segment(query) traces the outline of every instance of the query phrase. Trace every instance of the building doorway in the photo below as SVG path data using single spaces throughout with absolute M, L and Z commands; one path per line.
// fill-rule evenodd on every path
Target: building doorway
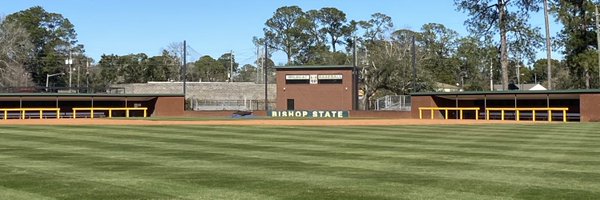
M 294 103 L 295 105 L 294 99 L 287 99 L 287 110 L 295 110 L 295 106 Z

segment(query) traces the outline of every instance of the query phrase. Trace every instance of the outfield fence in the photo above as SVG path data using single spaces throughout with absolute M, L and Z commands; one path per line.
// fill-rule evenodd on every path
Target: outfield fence
M 388 111 L 411 111 L 411 96 L 407 95 L 389 95 L 377 99 L 373 101 L 375 110 Z
M 265 105 L 264 100 L 208 100 L 194 99 L 190 99 L 189 102 L 192 110 L 197 111 L 206 111 L 229 110 L 248 110 L 252 111 L 257 110 L 265 110 Z M 274 109 L 277 103 L 274 102 L 268 102 L 269 109 Z

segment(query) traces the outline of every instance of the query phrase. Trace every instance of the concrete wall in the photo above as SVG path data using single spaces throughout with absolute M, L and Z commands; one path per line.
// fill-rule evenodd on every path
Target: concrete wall
M 250 82 L 234 82 L 230 83 L 224 82 L 188 82 L 186 85 L 186 98 L 193 98 L 203 100 L 264 100 L 264 84 L 257 84 Z M 125 93 L 130 94 L 182 94 L 183 92 L 182 82 L 149 82 L 151 83 L 129 84 L 123 84 L 113 85 L 113 87 L 120 87 L 125 88 Z M 274 101 L 276 97 L 276 84 L 268 84 L 268 97 L 270 101 Z

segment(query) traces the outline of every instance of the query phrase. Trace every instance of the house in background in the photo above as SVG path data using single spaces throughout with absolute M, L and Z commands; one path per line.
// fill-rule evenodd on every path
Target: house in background
M 539 84 L 515 84 L 515 85 L 518 89 L 515 90 L 519 90 L 536 91 L 543 90 L 547 90 L 545 87 Z M 494 87 L 494 91 L 503 91 L 502 85 L 498 84 L 495 84 Z
M 437 92 L 456 92 L 460 91 L 460 88 L 457 86 L 452 85 L 438 82 L 436 82 L 434 86 L 434 90 Z

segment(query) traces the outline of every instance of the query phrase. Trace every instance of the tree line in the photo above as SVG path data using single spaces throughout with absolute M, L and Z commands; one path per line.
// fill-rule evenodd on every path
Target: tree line
M 416 91 L 431 91 L 440 83 L 455 85 L 465 90 L 490 90 L 490 81 L 505 86 L 510 83 L 549 83 L 545 59 L 535 60 L 535 55 L 544 45 L 540 28 L 531 26 L 529 20 L 530 13 L 541 11 L 543 0 L 455 0 L 456 10 L 470 15 L 464 22 L 470 35 L 461 35 L 442 24 L 428 23 L 415 30 L 395 28 L 391 17 L 383 13 L 373 13 L 369 19 L 349 19 L 342 10 L 330 7 L 305 11 L 297 6 L 286 6 L 276 9 L 271 17 L 264 22 L 264 35 L 253 37 L 252 42 L 257 46 L 267 45 L 271 53 L 279 50 L 286 55 L 286 65 L 352 65 L 352 47 L 356 45 L 361 87 L 368 99 L 376 96 L 390 94 L 406 94 Z M 73 86 L 106 86 L 118 83 L 135 83 L 151 81 L 182 81 L 182 43 L 173 43 L 166 47 L 161 55 L 150 57 L 142 53 L 126 55 L 102 55 L 99 61 L 95 62 L 85 55 L 84 45 L 79 43 L 74 25 L 59 13 L 51 13 L 38 6 L 11 14 L 0 20 L 0 87 L 45 85 L 47 75 L 70 72 L 63 61 L 71 55 L 79 75 Z M 563 59 L 551 60 L 553 89 L 575 89 L 596 88 L 600 86 L 594 8 L 596 4 L 591 1 L 550 0 L 550 12 L 563 26 L 557 37 L 553 38 L 554 49 L 562 53 Z M 198 60 L 187 63 L 188 81 L 260 81 L 263 65 L 272 71 L 273 61 L 268 59 L 266 66 L 259 59 L 254 63 L 241 66 L 230 52 L 226 52 L 218 58 L 203 56 Z M 52 86 L 67 86 L 67 75 L 51 77 Z M 411 52 L 413 45 L 416 53 L 414 58 L 417 64 L 416 79 L 411 65 L 413 57 Z

